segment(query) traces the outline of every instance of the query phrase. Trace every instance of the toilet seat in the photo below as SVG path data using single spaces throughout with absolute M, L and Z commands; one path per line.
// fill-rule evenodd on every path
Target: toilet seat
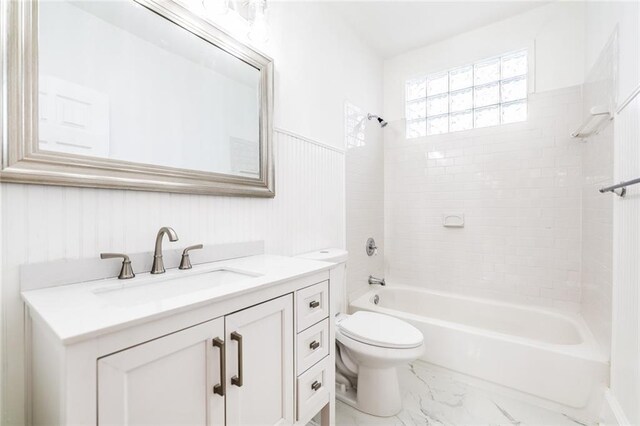
M 339 318 L 336 324 L 339 331 L 343 336 L 364 344 L 385 348 L 394 349 L 410 349 L 420 347 L 423 342 L 423 335 L 419 330 L 406 322 L 394 317 L 378 313 L 363 311 L 359 311 L 351 315 Z

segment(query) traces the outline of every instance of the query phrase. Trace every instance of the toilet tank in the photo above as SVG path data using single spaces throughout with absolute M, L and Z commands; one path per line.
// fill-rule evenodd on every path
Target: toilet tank
M 347 307 L 346 270 L 346 264 L 348 257 L 348 253 L 345 249 L 329 248 L 303 254 L 295 257 L 332 263 L 335 265 L 330 269 L 330 286 L 331 308 L 332 312 L 336 313 L 347 313 Z

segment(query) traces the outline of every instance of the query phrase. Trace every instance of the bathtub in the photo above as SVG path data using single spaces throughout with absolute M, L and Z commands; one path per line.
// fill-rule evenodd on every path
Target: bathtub
M 539 308 L 407 287 L 392 286 L 372 290 L 350 303 L 351 311 L 365 310 L 388 314 L 405 320 L 421 330 L 424 336 L 426 350 L 421 360 L 577 409 L 586 407 L 595 392 L 608 381 L 608 360 L 603 356 L 587 326 L 579 316 L 571 316 Z

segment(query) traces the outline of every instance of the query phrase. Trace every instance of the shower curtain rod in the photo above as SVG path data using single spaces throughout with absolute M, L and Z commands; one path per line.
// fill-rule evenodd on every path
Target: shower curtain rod
M 622 182 L 618 184 L 603 188 L 599 189 L 600 193 L 612 192 L 621 197 L 624 197 L 626 194 L 626 187 L 640 183 L 640 177 L 632 180 Z M 620 189 L 620 191 L 616 190 Z

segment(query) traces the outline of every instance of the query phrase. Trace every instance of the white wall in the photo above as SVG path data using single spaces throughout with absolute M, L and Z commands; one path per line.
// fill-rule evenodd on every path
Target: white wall
M 584 3 L 555 2 L 510 18 L 406 53 L 384 62 L 384 116 L 392 121 L 392 129 L 385 134 L 385 264 L 390 280 L 410 284 L 578 311 L 580 305 L 581 161 L 580 145 L 567 136 L 580 123 L 582 104 L 580 86 L 584 79 Z M 528 122 L 408 140 L 404 136 L 404 83 L 411 78 L 448 69 L 522 48 L 529 49 L 529 117 Z M 442 228 L 442 214 L 465 213 L 465 229 Z
M 395 121 L 385 137 L 385 234 L 387 275 L 392 283 L 396 283 L 578 311 L 580 299 L 580 241 L 581 221 L 580 194 L 581 188 L 580 145 L 568 135 L 580 120 L 581 104 L 580 87 L 532 94 L 529 99 L 529 116 L 526 122 L 414 139 L 404 139 L 404 120 Z M 465 228 L 444 228 L 441 220 L 444 214 L 465 214 Z
M 64 258 L 94 257 L 103 251 L 147 251 L 152 246 L 156 230 L 162 225 L 174 226 L 183 244 L 202 242 L 206 244 L 264 238 L 268 253 L 295 254 L 330 246 L 345 247 L 344 160 L 343 110 L 345 98 L 371 111 L 379 109 L 382 83 L 379 72 L 383 63 L 347 27 L 343 26 L 320 4 L 274 3 L 271 7 L 271 34 L 265 50 L 274 58 L 276 75 L 275 126 L 285 131 L 276 132 L 275 151 L 276 173 L 276 199 L 260 199 L 220 197 L 2 184 L 0 188 L 2 211 L 2 258 L 3 342 L 3 425 L 24 425 L 25 414 L 23 310 L 19 295 L 18 270 L 21 264 Z M 291 136 L 287 131 L 296 132 L 337 149 L 319 146 L 309 139 Z
M 366 119 L 367 111 L 360 110 L 361 125 L 345 129 L 348 139 L 346 157 L 346 198 L 347 248 L 349 252 L 349 259 L 347 271 L 347 288 L 349 300 L 352 300 L 369 288 L 368 276 L 384 277 L 384 182 L 383 133 L 387 131 L 380 127 L 377 121 Z M 365 243 L 369 237 L 374 238 L 378 248 L 377 255 L 368 256 L 365 249 Z M 381 77 L 382 66 L 377 70 Z M 360 140 L 355 133 L 360 133 Z M 378 110 L 372 110 L 374 114 Z
M 617 96 L 619 104 L 629 97 L 640 83 L 640 39 L 640 27 L 638 23 L 640 12 L 640 3 L 636 1 L 589 1 L 586 8 L 585 43 L 585 70 L 591 70 L 614 31 L 618 30 L 618 37 L 620 61 L 618 71 L 618 85 Z
M 339 147 L 344 147 L 343 116 L 345 98 L 365 110 L 378 111 L 382 108 L 380 70 L 383 62 L 358 38 L 354 38 L 352 31 L 327 7 L 313 2 L 274 2 L 270 7 L 270 26 L 272 30 L 267 52 L 276 59 L 276 101 L 275 126 L 318 139 Z
M 527 48 L 535 53 L 535 68 L 534 72 L 535 90 L 540 92 L 582 84 L 584 77 L 584 2 L 556 2 L 504 20 L 401 55 L 385 61 L 384 82 L 384 117 L 393 121 L 404 117 L 404 84 L 407 79 L 471 63 L 517 49 Z
M 604 122 L 605 128 L 581 144 L 582 182 L 582 265 L 581 282 L 582 286 L 581 305 L 581 313 L 605 353 L 610 355 L 612 314 L 613 212 L 613 197 L 601 194 L 597 189 L 613 184 L 614 128 L 612 122 Z M 583 90 L 583 116 L 587 116 L 593 106 L 610 104 L 616 95 L 616 44 L 612 42 L 608 44 L 595 64 L 588 70 Z
M 611 364 L 611 389 L 614 397 L 620 405 L 629 424 L 640 424 L 640 345 L 640 271 L 639 267 L 640 249 L 640 189 L 636 186 L 629 188 L 625 200 L 614 200 L 613 275 L 613 316 Z M 640 151 L 638 143 L 640 136 L 640 97 L 636 97 L 616 118 L 615 129 L 615 180 L 620 181 L 640 177 Z
M 640 325 L 640 272 L 638 268 L 640 232 L 640 190 L 635 186 L 628 188 L 628 195 L 623 199 L 613 196 L 613 258 L 611 360 L 611 396 L 608 400 L 609 410 L 614 413 L 619 424 L 640 424 Z M 636 95 L 640 89 L 640 5 L 636 2 L 588 2 L 586 12 L 586 57 L 585 66 L 588 71 L 597 60 L 609 39 L 617 30 L 619 58 L 617 78 L 617 110 L 613 124 L 614 140 L 614 168 L 613 181 L 621 181 L 640 177 L 640 154 L 638 142 L 640 138 L 640 98 Z
M 339 147 L 344 147 L 348 136 L 344 129 L 345 99 L 355 105 L 364 113 L 382 114 L 382 60 L 372 55 L 370 49 L 359 40 L 353 38 L 349 29 L 334 13 L 315 3 L 273 2 L 269 10 L 271 33 L 269 42 L 275 45 L 264 48 L 276 58 L 276 101 L 279 107 L 275 115 L 275 125 L 302 134 L 313 132 L 315 138 Z M 383 274 L 383 189 L 382 130 L 373 122 L 366 121 L 365 126 L 365 146 L 346 149 L 346 213 L 347 233 L 346 237 L 349 260 L 347 269 L 348 293 L 353 296 L 368 286 L 366 279 L 369 274 Z M 363 252 L 367 236 L 375 237 L 381 248 L 379 255 L 369 259 Z M 342 128 L 335 128 L 335 122 L 341 122 Z
M 582 239 L 581 312 L 590 329 L 604 352 L 610 355 L 612 318 L 612 286 L 613 274 L 612 270 L 613 256 L 613 200 L 611 196 L 599 193 L 599 188 L 613 184 L 613 164 L 614 142 L 613 124 L 609 126 L 598 135 L 591 137 L 582 150 L 582 222 L 581 233 Z

